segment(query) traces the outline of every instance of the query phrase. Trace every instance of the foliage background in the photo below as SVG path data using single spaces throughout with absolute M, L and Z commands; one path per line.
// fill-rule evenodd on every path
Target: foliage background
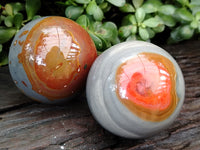
M 80 24 L 90 35 L 95 43 L 97 49 L 100 53 L 115 44 L 128 40 L 138 40 L 149 41 L 157 45 L 166 44 L 172 44 L 181 42 L 185 40 L 198 39 L 200 31 L 200 0 L 48 0 L 1 0 L 0 5 L 0 16 L 1 14 L 0 23 L 0 66 L 5 65 L 9 62 L 7 58 L 12 39 L 18 30 L 28 22 L 41 16 L 61 16 L 69 18 Z M 19 2 L 16 11 L 10 12 L 8 5 L 12 7 L 15 2 Z M 18 6 L 22 4 L 22 8 Z M 7 11 L 5 14 L 5 7 Z

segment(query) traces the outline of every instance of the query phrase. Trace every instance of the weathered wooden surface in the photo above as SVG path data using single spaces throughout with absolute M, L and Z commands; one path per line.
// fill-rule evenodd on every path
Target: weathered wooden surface
M 32 101 L 17 90 L 10 77 L 7 67 L 0 68 L 0 150 L 15 149 L 23 150 L 34 149 L 38 150 L 43 149 L 47 150 L 68 149 L 78 149 L 83 150 L 94 149 L 134 149 L 138 150 L 169 149 L 200 149 L 200 41 L 194 41 L 183 44 L 168 46 L 163 46 L 163 48 L 170 52 L 176 59 L 182 69 L 185 78 L 186 86 L 186 98 L 181 113 L 171 127 L 164 131 L 150 138 L 138 140 L 133 140 L 121 138 L 114 135 L 103 129 L 93 118 L 90 112 L 84 95 L 77 99 L 65 105 L 60 106 L 56 106 L 41 104 Z

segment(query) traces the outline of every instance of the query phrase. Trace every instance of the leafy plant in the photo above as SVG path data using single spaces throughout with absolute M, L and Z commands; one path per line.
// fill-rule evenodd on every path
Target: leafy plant
M 65 13 L 66 17 L 74 20 L 85 28 L 91 36 L 95 43 L 99 51 L 105 50 L 107 48 L 117 43 L 128 40 L 139 40 L 150 41 L 157 34 L 163 32 L 167 27 L 171 32 L 167 43 L 175 43 L 192 38 L 194 35 L 199 34 L 200 28 L 200 2 L 197 0 L 181 0 L 173 1 L 149 0 L 143 1 L 145 0 L 68 0 L 64 2 L 58 2 L 66 7 Z M 120 20 L 112 20 L 111 16 L 118 16 Z M 112 34 L 108 29 L 112 29 Z M 106 35 L 110 34 L 109 39 Z M 111 15 L 108 13 L 114 13 Z M 105 24 L 107 25 L 105 29 Z
M 181 41 L 190 39 L 191 38 L 195 35 L 200 33 L 200 1 L 198 0 L 191 0 L 189 3 L 189 0 L 178 0 L 178 1 L 181 6 L 182 7 L 177 8 L 174 14 L 174 17 L 177 21 L 178 22 L 176 28 L 172 29 L 172 31 L 168 42 L 171 43 L 176 43 Z
M 122 21 L 121 27 L 119 27 L 119 35 L 122 40 L 133 40 L 137 39 L 138 40 L 142 40 L 146 41 L 152 39 L 158 33 L 163 32 L 166 26 L 171 27 L 175 26 L 176 22 L 174 18 L 172 17 L 176 8 L 172 5 L 168 4 L 163 4 L 161 1 L 157 0 L 151 0 L 145 1 L 143 4 L 143 0 L 133 0 L 131 1 L 133 2 L 128 4 L 131 5 L 136 9 L 133 12 L 129 13 L 129 9 L 123 9 L 123 11 L 129 14 L 125 16 Z
M 19 30 L 25 23 L 32 20 L 36 14 L 39 9 L 41 4 L 40 0 L 26 0 L 26 3 L 14 2 L 16 3 L 8 3 L 4 6 L 0 5 L 0 47 L 0 66 L 4 65 L 8 63 L 7 54 L 8 56 L 8 51 L 3 50 L 3 45 L 10 41 Z M 24 16 L 25 12 L 26 11 L 27 16 Z
M 98 51 L 100 52 L 105 50 L 111 46 L 123 41 L 132 40 L 136 40 L 151 41 L 159 33 L 164 33 L 165 30 L 169 31 L 168 41 L 166 38 L 166 43 L 175 43 L 193 38 L 195 36 L 200 34 L 200 0 L 175 0 L 177 1 L 168 0 L 164 1 L 160 0 L 59 0 L 54 3 L 58 5 L 53 5 L 53 7 L 63 8 L 65 10 L 63 13 L 66 17 L 75 21 L 83 27 L 88 32 L 95 43 Z M 24 24 L 40 16 L 35 16 L 41 5 L 40 0 L 26 0 L 25 3 L 18 2 L 12 3 L 8 3 L 4 6 L 0 5 L 0 65 L 7 64 L 7 53 L 4 49 L 4 45 L 10 42 L 13 37 Z M 50 15 L 58 15 L 56 13 Z

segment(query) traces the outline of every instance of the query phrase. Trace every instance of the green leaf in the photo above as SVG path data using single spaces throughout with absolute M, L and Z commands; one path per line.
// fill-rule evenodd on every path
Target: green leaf
M 8 54 L 6 52 L 2 51 L 0 54 L 0 66 L 7 65 L 8 63 Z
M 191 9 L 190 7 L 191 10 L 193 15 L 196 15 L 196 13 L 200 12 L 200 6 L 198 5 L 191 5 Z
M 160 9 L 158 9 L 159 13 L 161 13 L 167 15 L 173 15 L 176 9 L 177 8 L 173 5 L 164 5 L 158 8 Z
M 7 16 L 4 20 L 4 24 L 8 27 L 12 27 L 13 25 L 13 16 Z
M 168 41 L 170 43 L 175 43 L 185 40 L 189 39 L 193 36 L 194 32 L 194 28 L 193 30 L 189 25 L 183 25 L 185 26 L 180 26 L 175 29 L 171 32 L 170 37 Z
M 137 24 L 136 20 L 135 15 L 130 14 L 126 16 L 122 19 L 122 26 L 129 25 L 133 24 L 131 25 L 137 25 Z
M 184 40 L 189 39 L 193 36 L 194 31 L 195 30 L 191 28 L 190 25 L 185 25 L 180 28 L 180 32 L 179 33 Z
M 100 29 L 102 26 L 102 22 L 99 21 L 95 21 L 91 23 L 90 31 L 91 29 L 92 31 L 97 32 L 99 29 L 100 31 Z
M 2 9 L 1 15 L 6 16 L 8 15 L 5 9 L 4 10 Z
M 163 5 L 160 0 L 147 0 L 142 6 L 142 7 L 145 11 L 147 13 L 152 13 L 157 12 L 159 8 Z
M 135 10 L 133 6 L 131 4 L 127 3 L 125 5 L 119 8 L 120 10 L 121 11 L 127 13 L 135 12 Z
M 198 21 L 200 21 L 200 12 L 197 12 L 195 16 L 195 19 Z
M 103 12 L 99 6 L 97 6 L 96 9 L 96 11 L 93 15 L 94 19 L 97 21 L 102 21 L 104 17 L 104 16 Z
M 77 19 L 83 12 L 84 11 L 83 7 L 77 6 L 75 6 L 71 5 L 73 6 L 68 6 L 65 10 L 65 14 L 67 18 L 69 18 L 73 20 Z
M 103 44 L 100 38 L 93 33 L 94 32 L 89 31 L 88 32 L 90 36 L 94 42 L 97 49 L 97 50 L 101 50 L 103 46 Z
M 155 35 L 155 31 L 154 31 L 150 28 L 146 28 L 149 34 L 149 38 L 153 38 Z
M 26 10 L 27 15 L 27 19 L 30 20 L 34 17 L 40 8 L 41 6 L 41 1 L 39 0 L 26 0 L 25 8 Z
M 188 6 L 189 5 L 189 1 L 187 0 L 176 0 L 183 6 Z
M 137 26 L 133 25 L 131 27 L 131 32 L 132 34 L 136 34 L 137 32 Z
M 94 14 L 97 8 L 97 5 L 95 1 L 94 0 L 90 2 L 86 8 L 86 10 L 87 14 L 92 15 Z
M 113 44 L 111 45 L 115 45 L 120 43 L 121 42 L 118 36 L 110 42 Z
M 153 28 L 152 29 L 157 33 L 163 32 L 165 28 L 165 25 L 163 24 L 159 24 L 157 27 Z
M 176 21 L 173 17 L 169 15 L 159 14 L 159 16 L 162 20 L 165 25 L 170 27 L 174 27 L 176 25 Z
M 199 22 L 197 20 L 193 20 L 190 24 L 190 27 L 194 29 L 198 28 Z
M 118 33 L 117 28 L 117 26 L 112 22 L 107 22 L 103 23 L 103 24 L 98 31 L 98 28 L 96 33 L 99 35 L 100 35 L 105 39 L 111 41 L 116 38 Z
M 158 25 L 163 23 L 162 22 L 158 17 L 153 17 L 155 18 L 150 18 L 144 21 L 143 24 L 146 26 L 154 28 L 158 26 Z
M 180 21 L 184 21 L 189 22 L 193 20 L 193 15 L 185 8 L 180 8 L 176 10 L 175 13 L 175 18 L 176 18 Z
M 77 3 L 82 4 L 87 4 L 92 0 L 73 0 Z
M 148 0 L 147 3 L 149 3 L 153 4 L 155 8 L 157 8 L 158 11 L 158 8 L 162 6 L 163 5 L 161 1 L 162 0 Z
M 145 41 L 149 39 L 149 34 L 147 30 L 147 29 L 140 27 L 139 28 L 139 34 L 141 38 L 141 39 Z
M 97 4 L 101 4 L 105 1 L 103 0 L 96 0 L 96 1 Z
M 107 8 L 109 4 L 107 3 L 109 2 L 104 2 L 100 4 L 99 5 L 99 6 L 102 10 Z
M 4 21 L 6 17 L 3 15 L 0 16 L 2 22 L 3 21 Z
M 135 16 L 138 23 L 140 23 L 144 20 L 145 16 L 145 10 L 144 12 L 143 8 L 138 8 L 136 11 Z
M 157 11 L 156 6 L 155 8 L 153 4 L 146 3 L 148 4 L 144 4 L 142 7 L 145 11 L 147 13 L 153 13 Z
M 136 19 L 134 15 L 129 15 L 128 18 L 131 23 L 131 24 L 136 25 L 137 24 Z
M 101 38 L 102 44 L 102 49 L 100 49 L 101 51 L 106 49 L 110 47 L 111 47 L 111 42 L 107 40 L 102 36 L 101 35 L 97 35 L 95 36 L 99 37 L 100 40 Z
M 123 38 L 127 38 L 130 34 L 136 34 L 137 32 L 137 26 L 131 25 L 125 25 L 127 26 L 123 26 L 119 28 L 119 36 Z
M 200 7 L 200 1 L 198 0 L 191 0 L 191 3 L 189 4 L 194 5 L 199 5 Z
M 132 0 L 132 2 L 135 8 L 139 8 L 143 3 L 143 0 Z
M 122 18 L 121 22 L 121 26 L 131 25 L 131 22 L 129 21 L 129 17 L 131 14 L 128 15 Z
M 115 6 L 120 7 L 124 6 L 126 2 L 126 0 L 107 0 L 108 2 Z
M 167 42 L 169 44 L 177 43 L 178 42 L 182 40 L 183 39 L 179 36 L 181 35 L 178 35 L 179 31 L 179 27 L 173 30 L 172 31 L 170 34 L 170 36 Z
M 88 17 L 85 15 L 80 15 L 82 16 L 78 17 L 79 18 L 75 21 L 85 29 L 90 25 L 90 21 Z
M 69 2 L 67 1 L 65 2 L 57 1 L 56 0 L 55 4 L 63 6 L 67 6 L 66 2 Z
M 34 20 L 41 18 L 41 16 L 40 15 L 36 15 L 31 19 Z
M 3 49 L 3 45 L 1 43 L 0 45 L 0 53 L 1 53 Z
M 119 37 L 123 38 L 127 38 L 130 34 L 131 36 L 131 25 L 127 25 L 129 26 L 123 26 L 119 28 L 119 33 L 118 31 Z
M 11 4 L 13 8 L 13 13 L 14 15 L 23 10 L 24 10 L 24 5 L 21 3 L 17 2 L 15 3 L 11 3 Z
M 100 4 L 99 5 L 99 6 L 103 12 L 108 12 L 111 8 L 111 4 L 107 3 L 109 2 L 104 2 Z
M 67 6 L 74 5 L 72 6 L 77 6 L 79 5 L 75 2 L 73 1 L 75 0 L 66 0 L 65 3 L 61 2 L 61 1 L 56 3 Z
M 17 13 L 14 17 L 13 21 L 16 28 L 19 29 L 20 29 L 21 26 L 23 21 L 23 15 L 21 13 Z
M 93 16 L 95 20 L 100 21 L 102 21 L 103 17 L 104 17 L 103 12 L 100 7 L 96 4 L 95 0 L 91 1 L 88 5 L 86 9 L 87 14 L 92 15 Z
M 130 35 L 126 40 L 126 41 L 130 41 L 137 40 L 137 36 L 135 35 Z
M 5 6 L 5 10 L 7 14 L 8 15 L 12 16 L 13 14 L 13 8 L 11 4 L 6 4 Z
M 0 27 L 0 44 L 2 44 L 8 41 L 15 35 L 16 31 L 16 29 L 14 28 L 12 28 Z

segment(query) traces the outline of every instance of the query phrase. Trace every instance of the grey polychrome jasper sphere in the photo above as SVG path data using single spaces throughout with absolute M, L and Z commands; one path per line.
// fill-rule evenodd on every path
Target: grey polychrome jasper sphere
M 128 41 L 115 45 L 104 52 L 96 59 L 91 68 L 87 79 L 86 94 L 89 107 L 95 119 L 106 129 L 116 135 L 128 138 L 144 138 L 153 135 L 170 126 L 176 118 L 180 111 L 184 101 L 185 91 L 185 87 L 183 75 L 180 68 L 171 55 L 161 48 L 151 43 L 139 41 Z

